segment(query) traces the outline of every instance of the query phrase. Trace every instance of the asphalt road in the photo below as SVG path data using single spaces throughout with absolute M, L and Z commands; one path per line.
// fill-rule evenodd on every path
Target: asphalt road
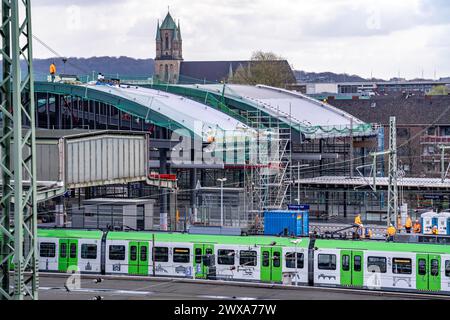
M 422 299 L 431 297 L 384 293 L 355 291 L 344 289 L 330 289 L 303 287 L 293 289 L 262 287 L 258 287 L 250 285 L 197 283 L 189 283 L 172 280 L 143 279 L 141 280 L 119 279 L 105 277 L 101 283 L 94 283 L 95 279 L 82 276 L 79 289 L 68 291 L 65 287 L 67 276 L 40 276 L 40 300 L 91 300 L 100 295 L 104 300 L 375 300 Z

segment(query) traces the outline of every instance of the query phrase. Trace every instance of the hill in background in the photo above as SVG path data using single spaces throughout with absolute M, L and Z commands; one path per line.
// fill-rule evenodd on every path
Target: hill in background
M 34 59 L 34 67 L 36 80 L 45 80 L 49 72 L 49 67 L 52 62 L 56 64 L 58 74 L 72 74 L 81 76 L 92 75 L 93 72 L 100 72 L 108 76 L 116 76 L 117 74 L 122 76 L 149 77 L 153 76 L 154 72 L 154 59 L 136 59 L 128 57 L 114 57 L 105 56 L 101 57 L 81 58 L 72 57 L 67 60 L 65 67 L 61 58 L 38 59 Z M 357 75 L 339 74 L 328 72 L 307 72 L 299 70 L 294 70 L 297 82 L 306 83 L 325 83 L 348 82 L 382 82 L 387 80 L 379 79 L 366 79 Z M 441 78 L 441 81 L 450 81 L 450 78 Z M 3 65 L 0 62 L 0 73 Z M 22 68 L 24 71 L 25 67 L 23 62 Z M 425 80 L 423 79 L 415 79 L 418 80 Z
M 124 76 L 143 76 L 152 77 L 154 70 L 154 59 L 137 59 L 126 57 L 104 57 L 80 58 L 68 58 L 65 67 L 61 58 L 41 59 L 34 59 L 34 70 L 37 79 L 41 78 L 49 73 L 49 67 L 51 63 L 55 63 L 57 67 L 57 74 L 91 75 L 93 71 L 112 76 L 118 74 Z

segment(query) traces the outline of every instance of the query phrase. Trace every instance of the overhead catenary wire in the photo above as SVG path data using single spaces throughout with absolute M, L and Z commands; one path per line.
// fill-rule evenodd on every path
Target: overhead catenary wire
M 62 55 L 55 50 L 49 45 L 44 41 L 41 39 L 34 33 L 33 35 L 33 39 L 34 39 L 45 48 L 53 54 L 55 55 L 55 58 L 63 59 L 67 59 L 67 57 L 63 55 Z M 76 69 L 86 74 L 89 74 L 90 72 L 76 64 L 72 63 L 69 59 L 64 63 L 66 63 L 70 65 Z

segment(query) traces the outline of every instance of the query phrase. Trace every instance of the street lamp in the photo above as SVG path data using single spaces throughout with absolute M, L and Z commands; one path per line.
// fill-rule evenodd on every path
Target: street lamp
M 295 239 L 297 240 L 292 240 L 291 243 L 295 244 L 295 286 L 298 286 L 298 280 L 297 282 L 298 276 L 298 253 L 297 248 L 298 244 L 303 240 L 300 239 Z
M 217 182 L 218 180 L 221 184 L 221 227 L 225 226 L 224 225 L 224 214 L 223 197 L 223 192 L 224 182 L 228 181 L 227 180 L 227 178 L 222 178 L 224 179 L 218 179 Z

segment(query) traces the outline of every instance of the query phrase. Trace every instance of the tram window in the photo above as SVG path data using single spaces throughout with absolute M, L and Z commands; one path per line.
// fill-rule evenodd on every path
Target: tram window
M 221 265 L 234 265 L 235 263 L 235 251 L 233 250 L 218 250 L 218 264 Z
M 67 258 L 67 245 L 66 243 L 62 243 L 60 246 L 60 257 L 63 258 Z
M 137 246 L 131 246 L 130 251 L 130 261 L 137 261 Z
M 190 261 L 190 250 L 187 248 L 174 248 L 173 261 L 173 262 L 178 263 L 189 263 Z M 201 256 L 201 252 L 200 250 L 200 254 Z
M 395 258 L 393 259 L 393 263 L 392 272 L 395 274 L 412 274 L 412 261 L 411 259 Z
M 141 262 L 143 262 L 147 261 L 147 254 L 148 256 L 147 250 L 148 250 L 147 246 L 142 246 L 140 252 L 140 258 Z
M 270 265 L 270 255 L 268 251 L 264 251 L 263 254 L 263 267 L 269 267 Z
M 343 255 L 342 260 L 342 270 L 345 271 L 349 271 L 350 269 L 350 256 L 348 255 Z
M 111 245 L 109 248 L 109 259 L 113 261 L 121 261 L 125 260 L 125 246 L 117 245 Z
M 167 262 L 169 261 L 168 248 L 166 247 L 156 247 L 152 250 L 154 250 L 154 261 L 157 262 Z
M 319 254 L 318 259 L 318 269 L 323 270 L 336 270 L 336 255 L 326 254 Z
M 439 261 L 436 259 L 432 259 L 431 261 L 431 265 L 430 272 L 431 276 L 435 277 L 439 276 Z
M 281 254 L 278 252 L 274 252 L 273 255 L 273 267 L 277 268 L 281 266 Z
M 40 246 L 40 257 L 49 258 L 54 258 L 56 255 L 56 245 L 53 243 L 41 243 Z
M 73 259 L 77 257 L 77 244 L 73 243 L 71 243 L 70 246 L 70 258 Z
M 447 260 L 445 263 L 445 273 L 446 277 L 450 277 L 450 260 Z
M 387 271 L 387 259 L 383 257 L 368 257 L 368 271 L 371 272 L 386 273 Z
M 286 268 L 293 269 L 295 269 L 296 267 L 295 263 L 297 259 L 297 267 L 297 268 L 301 269 L 305 268 L 304 267 L 304 254 L 302 253 L 297 253 L 297 258 L 296 260 L 295 257 L 295 253 L 287 253 L 286 256 Z
M 240 251 L 240 265 L 243 266 L 253 266 L 251 267 L 257 266 L 257 252 L 255 251 Z
M 303 269 L 304 267 L 304 254 L 302 253 L 297 253 L 297 268 Z
M 286 268 L 290 268 L 291 269 L 295 268 L 295 253 L 287 253 L 285 257 L 286 261 Z
M 83 244 L 81 247 L 81 258 L 84 259 L 97 259 L 97 245 L 89 244 Z
M 422 276 L 426 275 L 427 272 L 426 261 L 425 259 L 419 259 L 418 264 L 418 273 L 421 277 Z
M 202 262 L 202 249 L 200 248 L 196 248 L 195 251 L 195 263 L 197 264 L 201 264 Z
M 354 255 L 354 271 L 356 272 L 360 272 L 362 268 L 361 263 L 361 257 L 360 255 L 356 255 L 355 257 Z

